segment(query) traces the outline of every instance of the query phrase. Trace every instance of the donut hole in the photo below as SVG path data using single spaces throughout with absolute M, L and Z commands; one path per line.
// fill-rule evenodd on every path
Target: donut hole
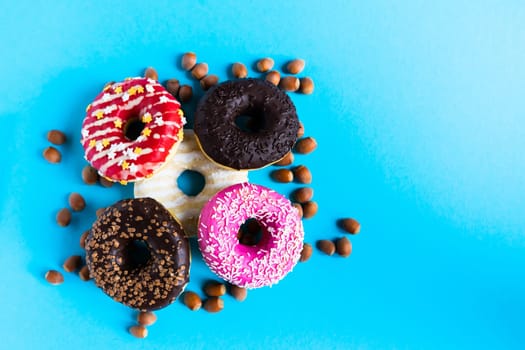
M 128 140 L 133 141 L 137 139 L 140 135 L 145 127 L 146 124 L 142 122 L 141 118 L 137 117 L 131 117 L 126 123 L 124 127 L 124 135 Z
M 205 178 L 200 172 L 192 170 L 186 170 L 181 173 L 177 179 L 177 186 L 185 195 L 193 197 L 198 195 L 204 189 L 205 185 Z
M 131 240 L 125 248 L 124 260 L 122 266 L 127 269 L 130 270 L 138 269 L 144 267 L 148 263 L 151 258 L 151 254 L 150 249 L 147 243 L 144 240 L 136 239 L 135 240 Z
M 246 133 L 256 133 L 264 129 L 265 125 L 265 119 L 262 112 L 257 109 L 251 109 L 245 111 L 239 115 L 235 119 L 235 125 L 242 131 Z
M 248 246 L 254 246 L 258 244 L 261 240 L 263 235 L 261 226 L 258 221 L 254 218 L 249 218 L 241 225 L 237 236 L 240 244 Z

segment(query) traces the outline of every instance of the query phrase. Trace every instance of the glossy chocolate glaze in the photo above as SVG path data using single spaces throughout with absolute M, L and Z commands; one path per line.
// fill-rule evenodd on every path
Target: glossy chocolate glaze
M 299 123 L 295 107 L 288 95 L 277 87 L 266 81 L 258 79 L 243 79 L 222 83 L 209 90 L 199 102 L 194 116 L 194 130 L 200 145 L 205 154 L 214 161 L 224 166 L 235 169 L 257 169 L 278 161 L 290 151 L 297 139 L 297 132 L 299 128 Z M 243 131 L 236 123 L 236 119 L 240 116 L 251 116 L 258 126 L 252 131 Z

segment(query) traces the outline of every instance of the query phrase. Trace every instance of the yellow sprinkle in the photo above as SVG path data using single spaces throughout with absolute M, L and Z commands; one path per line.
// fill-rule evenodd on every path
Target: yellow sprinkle
M 95 114 L 95 115 L 97 119 L 98 120 L 102 119 L 104 115 L 104 112 L 102 110 L 98 110 Z
M 151 129 L 150 129 L 146 127 L 147 128 L 144 128 L 142 133 L 146 136 L 150 136 L 151 132 Z
M 102 141 L 102 145 L 105 147 L 107 147 L 110 143 L 108 139 L 103 139 Z
M 91 109 L 92 105 L 90 104 L 88 104 L 86 108 L 86 112 L 87 112 Z
M 135 147 L 134 152 L 136 154 L 141 154 L 142 150 L 143 149 L 139 147 Z
M 114 121 L 114 124 L 116 128 L 121 128 L 122 126 L 122 120 L 118 119 Z
M 127 185 L 128 182 L 126 180 L 122 180 L 118 182 L 122 185 Z
M 145 178 L 151 178 L 153 175 L 153 173 L 146 175 Z
M 124 160 L 121 165 L 122 169 L 128 169 L 129 167 L 129 163 L 125 160 Z
M 89 147 L 95 147 L 96 143 L 96 141 L 94 140 L 90 140 L 89 145 Z
M 180 117 L 183 117 L 184 115 L 184 113 L 182 109 L 178 109 L 178 111 L 177 111 Z
M 128 93 L 131 97 L 132 96 L 136 94 L 136 88 L 134 87 L 132 87 L 128 89 Z
M 150 113 L 146 113 L 142 118 L 142 122 L 144 123 L 148 123 L 151 122 L 152 118 L 151 114 Z
M 136 85 L 137 91 L 138 93 L 142 93 L 144 92 L 144 88 L 142 86 L 138 85 L 137 87 Z
M 114 91 L 114 92 L 118 94 L 122 93 L 122 88 L 120 85 L 116 87 Z

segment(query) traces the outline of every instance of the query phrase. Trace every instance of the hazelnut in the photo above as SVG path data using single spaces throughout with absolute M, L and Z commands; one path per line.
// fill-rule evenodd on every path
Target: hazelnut
M 43 152 L 43 156 L 48 162 L 53 163 L 59 163 L 61 160 L 61 154 L 59 150 L 51 146 L 49 147 L 47 147 Z
M 66 141 L 66 136 L 62 131 L 58 130 L 50 130 L 47 135 L 47 138 L 50 143 L 57 145 L 61 145 L 65 143 Z
M 305 66 L 305 61 L 302 59 L 295 59 L 287 63 L 286 67 L 287 71 L 291 74 L 297 74 L 303 71 L 303 70 Z
M 129 328 L 129 331 L 134 337 L 139 338 L 146 338 L 148 334 L 148 332 L 147 328 L 141 325 L 137 325 Z
M 145 326 L 149 326 L 154 324 L 157 320 L 157 316 L 152 312 L 148 311 L 149 312 L 140 312 L 137 316 L 137 321 L 140 325 Z
M 224 307 L 224 302 L 220 297 L 214 296 L 216 297 L 211 297 L 206 300 L 203 304 L 203 308 L 207 311 L 211 313 L 215 313 L 221 311 Z
M 281 77 L 279 72 L 275 70 L 273 70 L 268 72 L 265 78 L 266 81 L 268 81 L 274 85 L 277 86 L 279 85 Z
M 53 285 L 58 285 L 63 283 L 64 282 L 64 278 L 62 274 L 58 271 L 54 270 L 50 270 L 46 272 L 45 277 L 46 281 Z
M 232 73 L 235 78 L 246 78 L 248 74 L 248 72 L 246 66 L 242 63 L 237 62 L 232 65 Z
M 158 74 L 156 70 L 152 67 L 148 67 L 145 71 L 144 73 L 144 77 L 150 79 L 157 81 L 158 81 Z
M 293 181 L 293 172 L 287 169 L 279 169 L 271 172 L 270 176 L 276 181 L 282 183 L 288 183 Z
M 300 79 L 300 84 L 299 91 L 304 94 L 312 94 L 314 90 L 314 83 L 312 79 L 308 77 L 305 77 Z
M 285 166 L 289 165 L 293 163 L 294 157 L 292 152 L 288 152 L 285 156 L 275 163 L 274 164 L 274 165 L 279 166 Z
M 204 287 L 204 292 L 207 296 L 212 297 L 217 297 L 226 294 L 226 286 L 222 283 L 214 281 L 209 281 L 211 282 L 206 283 Z
M 201 297 L 200 299 L 199 295 L 194 292 L 190 291 L 187 291 L 184 293 L 183 300 L 184 303 L 190 310 L 195 311 L 201 308 L 202 304 Z
M 308 243 L 304 243 L 303 245 L 303 249 L 302 249 L 299 261 L 302 262 L 306 262 L 311 257 L 313 250 L 312 246 Z
M 303 212 L 303 218 L 308 219 L 312 217 L 317 213 L 318 209 L 318 204 L 314 201 L 309 201 L 307 202 L 302 204 Z
M 197 63 L 193 68 L 191 72 L 192 76 L 196 79 L 199 80 L 205 77 L 208 73 L 208 67 L 207 63 Z
M 218 83 L 219 79 L 217 75 L 211 74 L 206 76 L 200 80 L 200 85 L 203 90 L 206 91 L 210 88 Z
M 316 140 L 312 137 L 306 137 L 306 138 L 299 139 L 295 145 L 295 151 L 300 154 L 308 154 L 312 152 L 317 148 L 317 144 Z
M 279 85 L 284 91 L 293 92 L 298 90 L 300 86 L 300 82 L 298 78 L 293 76 L 285 76 L 280 80 Z
M 343 257 L 347 257 L 351 254 L 352 248 L 351 242 L 349 241 L 347 237 L 341 237 L 343 238 L 339 238 L 336 242 L 336 250 L 339 255 Z
M 187 52 L 182 56 L 181 65 L 183 69 L 189 71 L 193 69 L 196 63 L 197 59 L 196 54 L 192 52 Z
M 319 240 L 316 245 L 319 250 L 326 254 L 331 256 L 332 255 L 335 253 L 336 247 L 335 249 L 335 245 L 332 241 L 328 240 Z
M 263 58 L 259 60 L 256 65 L 259 72 L 266 72 L 272 69 L 274 65 L 274 60 L 271 58 Z
M 352 234 L 356 234 L 360 232 L 360 223 L 356 220 L 352 218 L 343 218 L 345 219 L 340 219 L 338 223 L 341 228 L 348 233 Z

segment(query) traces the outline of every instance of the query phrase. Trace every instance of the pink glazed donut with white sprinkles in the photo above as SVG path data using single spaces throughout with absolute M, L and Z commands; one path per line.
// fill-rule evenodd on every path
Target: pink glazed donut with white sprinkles
M 284 278 L 293 268 L 299 260 L 303 245 L 304 233 L 302 222 L 297 209 L 292 206 L 289 200 L 271 189 L 258 185 L 247 183 L 239 183 L 226 188 L 220 191 L 207 202 L 200 214 L 198 232 L 198 241 L 200 250 L 206 263 L 212 271 L 225 280 L 235 285 L 246 288 L 257 288 L 274 284 Z M 239 242 L 238 234 L 241 226 L 249 219 L 255 219 L 261 228 L 262 234 L 261 238 L 257 244 L 253 246 L 244 245 Z

